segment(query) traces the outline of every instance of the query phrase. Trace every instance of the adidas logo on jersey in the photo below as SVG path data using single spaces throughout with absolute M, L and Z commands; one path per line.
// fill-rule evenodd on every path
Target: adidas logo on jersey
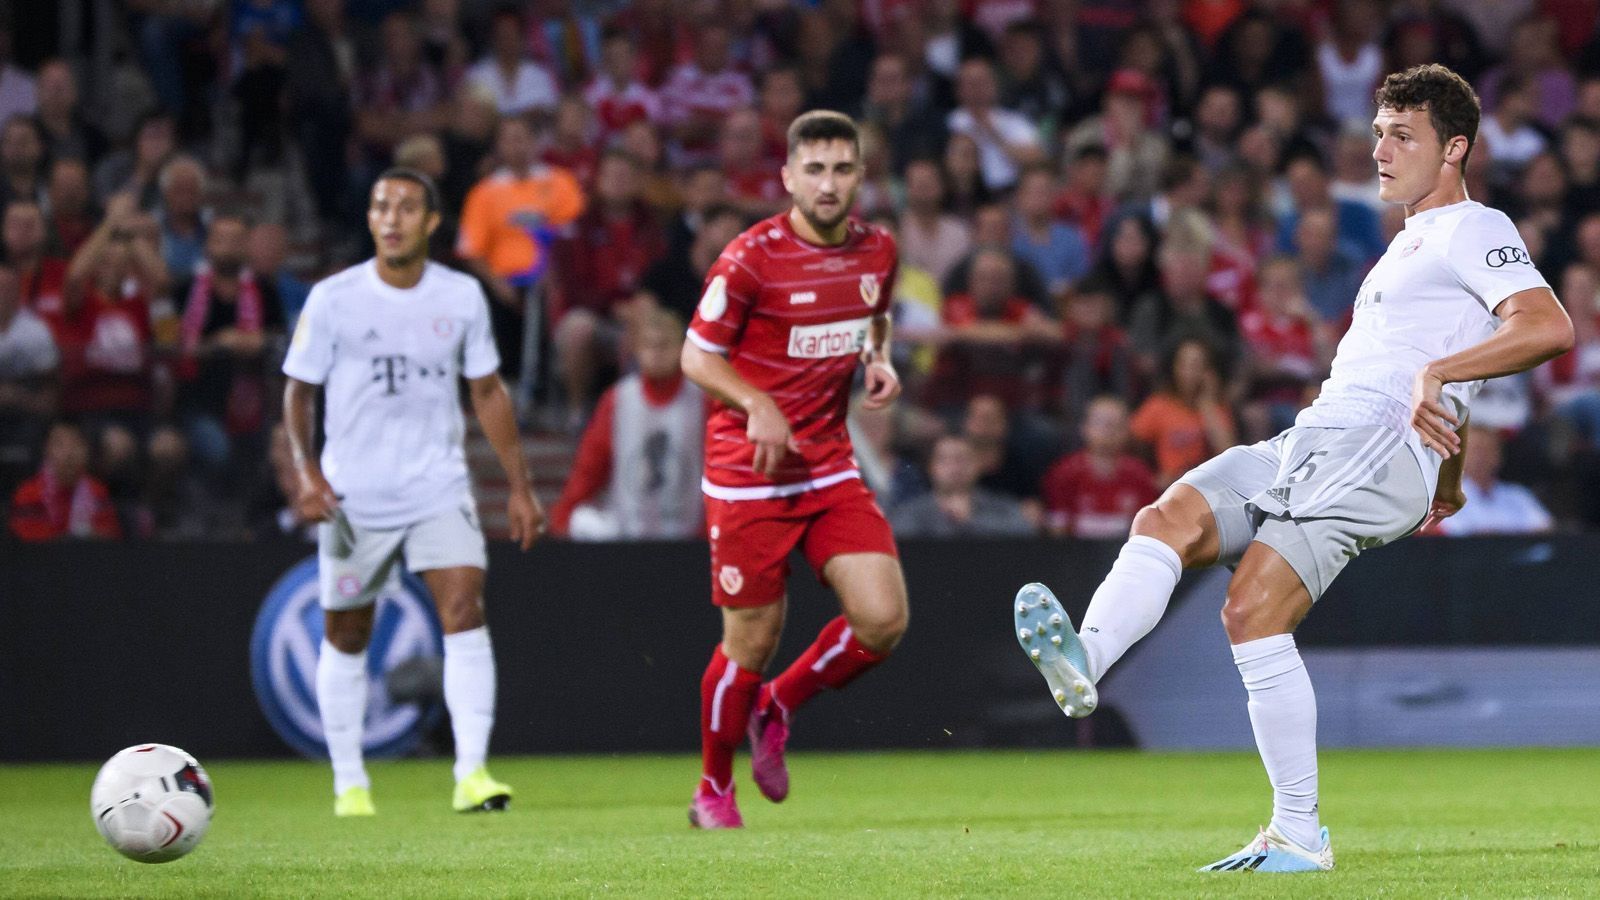
M 1266 496 L 1275 501 L 1283 506 L 1287 509 L 1289 504 L 1290 498 L 1288 489 L 1281 487 L 1275 487 L 1266 491 Z
M 369 328 L 369 329 L 364 336 L 364 341 L 369 342 L 380 340 L 380 336 L 375 328 Z

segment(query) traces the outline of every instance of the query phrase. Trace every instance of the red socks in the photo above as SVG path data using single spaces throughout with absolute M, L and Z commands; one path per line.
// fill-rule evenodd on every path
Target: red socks
M 732 761 L 735 750 L 744 739 L 749 717 L 761 679 L 760 673 L 745 670 L 726 657 L 719 643 L 703 676 L 701 685 L 702 703 L 701 729 L 702 733 L 703 781 L 709 781 L 709 789 L 721 795 L 732 787 Z
M 824 688 L 839 689 L 887 657 L 888 653 L 878 653 L 859 643 L 849 628 L 844 617 L 840 615 L 822 629 L 814 643 L 784 672 L 770 683 L 770 695 L 787 717 Z

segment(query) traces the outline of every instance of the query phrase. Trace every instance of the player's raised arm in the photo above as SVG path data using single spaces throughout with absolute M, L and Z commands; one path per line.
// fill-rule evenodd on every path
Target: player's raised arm
M 753 467 L 764 475 L 771 476 L 789 450 L 798 451 L 790 426 L 772 398 L 743 379 L 721 354 L 702 349 L 692 338 L 683 345 L 681 364 L 685 376 L 698 386 L 729 406 L 743 410 L 748 417 L 747 438 L 755 447 Z
M 1575 339 L 1570 319 L 1552 291 L 1545 286 L 1523 290 L 1505 298 L 1494 310 L 1503 322 L 1488 340 L 1424 366 L 1415 379 L 1412 401 L 1412 425 L 1421 435 L 1424 443 L 1447 459 L 1462 450 L 1462 441 L 1455 429 L 1462 424 L 1440 398 L 1444 384 L 1500 377 L 1525 371 L 1570 350 Z
M 475 415 L 497 456 L 508 481 L 509 493 L 507 512 L 511 539 L 524 550 L 529 549 L 545 529 L 545 514 L 532 489 L 531 480 L 523 459 L 517 431 L 513 404 L 497 372 L 468 380 L 469 391 Z

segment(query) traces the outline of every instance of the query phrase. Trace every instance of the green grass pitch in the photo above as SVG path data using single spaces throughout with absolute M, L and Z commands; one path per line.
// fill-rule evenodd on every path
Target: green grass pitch
M 100 842 L 86 807 L 93 765 L 0 766 L 5 827 L 0 842 L 0 896 L 138 897 L 367 896 L 387 898 L 464 896 L 977 897 L 1325 896 L 1330 897 L 1600 897 L 1600 752 L 1589 750 L 1330 752 L 1323 754 L 1322 802 L 1339 860 L 1334 873 L 1290 876 L 1193 873 L 1194 868 L 1237 849 L 1269 815 L 1270 793 L 1254 755 L 1037 752 L 798 754 L 792 760 L 794 791 L 782 807 L 764 802 L 741 772 L 740 794 L 748 828 L 739 833 L 690 831 L 684 809 L 698 769 L 694 758 L 642 756 L 496 759 L 492 771 L 519 791 L 509 813 L 460 815 L 449 812 L 449 767 L 446 761 L 381 762 L 370 767 L 379 815 L 371 820 L 334 820 L 326 767 L 308 762 L 212 762 L 218 808 L 207 840 L 188 858 L 155 867 L 124 860 Z

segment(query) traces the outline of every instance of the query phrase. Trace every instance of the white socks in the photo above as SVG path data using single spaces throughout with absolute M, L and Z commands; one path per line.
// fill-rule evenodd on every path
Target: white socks
M 1090 680 L 1098 682 L 1107 670 L 1136 642 L 1149 633 L 1162 617 L 1182 572 L 1182 561 L 1173 549 L 1157 539 L 1135 534 L 1125 544 L 1111 570 L 1094 594 L 1079 630 L 1079 638 L 1088 656 Z
M 352 787 L 369 787 L 369 781 L 363 765 L 362 750 L 363 727 L 368 693 L 365 650 L 354 654 L 345 654 L 324 639 L 321 645 L 316 672 L 316 695 L 325 738 L 333 768 L 335 797 Z
M 1274 791 L 1273 822 L 1284 836 L 1304 849 L 1315 851 L 1321 848 L 1318 808 L 1318 778 L 1316 754 L 1316 704 L 1313 688 L 1291 634 L 1280 634 L 1232 646 L 1233 656 L 1249 695 L 1249 712 L 1258 748 Z
M 487 626 L 444 636 L 444 657 L 443 690 L 453 729 L 456 752 L 454 775 L 458 782 L 486 763 L 488 744 L 493 722 L 496 692 L 496 669 Z

